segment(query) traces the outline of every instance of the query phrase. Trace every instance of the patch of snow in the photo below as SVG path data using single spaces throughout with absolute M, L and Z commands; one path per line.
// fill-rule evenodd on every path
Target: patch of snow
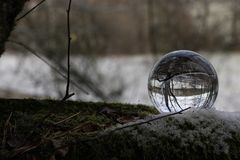
M 192 147 L 199 146 L 201 149 L 206 150 L 211 149 L 214 153 L 219 154 L 223 153 L 226 154 L 230 153 L 229 146 L 230 144 L 228 140 L 233 138 L 233 133 L 239 133 L 240 127 L 240 112 L 234 113 L 225 112 L 213 110 L 190 110 L 182 114 L 179 114 L 168 117 L 138 126 L 137 130 L 133 127 L 126 128 L 125 130 L 129 131 L 138 138 L 138 141 L 144 144 L 153 143 L 159 143 L 159 139 L 167 138 L 168 140 L 175 141 L 181 144 L 175 144 L 181 146 L 181 148 Z M 150 138 L 146 138 L 147 134 Z M 140 130 L 140 134 L 138 134 Z
M 153 57 L 149 55 L 137 55 L 133 56 L 109 57 L 103 57 L 96 60 L 96 65 L 94 69 L 103 77 L 99 79 L 101 86 L 105 92 L 111 93 L 111 90 L 123 89 L 123 93 L 118 99 L 113 101 L 128 103 L 136 103 L 152 105 L 148 96 L 147 86 L 148 76 L 154 63 L 160 59 L 161 59 L 162 55 L 160 55 Z M 59 98 L 59 94 L 56 88 L 59 88 L 59 84 L 56 84 L 50 68 L 36 57 L 32 56 L 18 56 L 5 53 L 0 59 L 0 89 L 7 89 L 37 96 L 42 96 L 46 97 Z M 203 55 L 213 64 L 218 74 L 219 82 L 219 91 L 217 100 L 215 103 L 215 108 L 222 111 L 230 111 L 228 112 L 240 111 L 240 101 L 239 97 L 240 93 L 240 85 L 239 81 L 240 77 L 240 69 L 239 65 L 240 59 L 240 54 L 229 54 L 226 53 L 222 54 L 207 54 Z M 78 67 L 81 69 L 81 57 L 74 57 L 72 60 L 73 65 Z M 92 96 L 87 96 L 86 100 L 97 100 Z M 61 84 L 59 89 L 64 92 L 65 85 Z M 79 98 L 77 89 L 75 91 L 76 95 L 74 99 L 78 100 Z

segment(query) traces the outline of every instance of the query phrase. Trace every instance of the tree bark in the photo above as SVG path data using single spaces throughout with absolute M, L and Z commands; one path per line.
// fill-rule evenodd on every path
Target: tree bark
M 15 19 L 18 14 L 22 9 L 26 0 L 0 0 L 0 56 L 4 51 L 4 49 L 5 43 L 10 35 L 11 31 L 14 29 L 15 23 Z

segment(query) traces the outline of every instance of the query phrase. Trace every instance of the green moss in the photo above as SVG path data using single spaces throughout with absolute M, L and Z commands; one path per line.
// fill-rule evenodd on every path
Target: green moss
M 41 140 L 41 144 L 16 158 L 24 160 L 29 158 L 29 156 L 33 156 L 38 159 L 48 159 L 54 155 L 56 159 L 72 160 L 85 159 L 97 159 L 102 160 L 111 159 L 152 159 L 177 159 L 192 160 L 221 159 L 226 160 L 239 159 L 240 155 L 240 133 L 238 123 L 230 122 L 221 118 L 210 112 L 205 113 L 189 112 L 184 115 L 177 115 L 165 118 L 155 122 L 129 128 L 114 132 L 105 132 L 99 136 L 95 137 L 98 133 L 103 131 L 107 128 L 117 125 L 116 121 L 99 112 L 106 108 L 111 111 L 114 117 L 142 117 L 152 114 L 158 114 L 156 110 L 147 106 L 112 103 L 103 103 L 83 102 L 69 101 L 62 103 L 52 100 L 37 100 L 27 99 L 23 100 L 11 99 L 0 99 L 0 115 L 1 131 L 6 129 L 5 123 L 11 112 L 13 113 L 10 122 L 15 128 L 14 134 L 23 139 L 28 136 L 34 125 L 40 122 L 45 115 L 52 111 L 55 113 L 50 116 L 35 130 L 34 135 L 30 140 L 31 143 Z M 7 144 L 5 149 L 0 149 L 0 154 L 13 153 Z M 66 151 L 67 154 L 62 158 L 58 152 Z M 61 121 L 77 113 L 75 117 L 62 122 Z M 11 140 L 12 136 L 8 132 L 6 141 Z M 0 131 L 0 141 L 3 141 L 3 135 Z M 60 146 L 64 146 L 60 149 L 55 149 Z M 56 147 L 55 142 L 59 143 Z
M 50 154 L 53 154 L 52 140 L 60 141 L 66 143 L 74 141 L 77 138 L 82 138 L 94 135 L 100 131 L 117 124 L 118 123 L 105 114 L 100 112 L 105 109 L 110 110 L 114 113 L 108 113 L 111 115 L 112 114 L 116 117 L 138 117 L 142 118 L 150 114 L 154 114 L 159 113 L 154 109 L 146 106 L 140 105 L 134 105 L 114 103 L 108 103 L 100 102 L 96 103 L 90 102 L 84 102 L 70 101 L 62 102 L 54 100 L 46 100 L 24 99 L 0 99 L 0 131 L 11 129 L 8 127 L 13 125 L 15 129 L 14 134 L 21 138 L 29 136 L 30 132 L 34 131 L 35 138 L 43 138 L 44 143 L 35 149 L 31 150 L 28 154 L 23 155 L 22 159 L 24 159 L 30 154 L 36 154 L 44 159 L 49 158 Z M 10 126 L 5 126 L 6 121 L 9 117 L 10 113 L 12 113 L 12 116 L 10 120 Z M 52 114 L 43 121 L 43 117 L 51 112 Z M 3 137 L 3 132 L 0 132 L 0 140 L 1 142 Z M 11 139 L 10 133 L 7 132 L 7 139 Z M 77 150 L 71 145 L 73 152 L 74 150 L 76 155 Z M 38 128 L 33 129 L 37 124 L 41 124 Z M 72 118 L 68 118 L 73 115 L 78 114 Z M 42 152 L 47 152 L 44 154 L 38 155 Z
M 126 104 L 125 105 L 115 104 L 102 103 L 82 102 L 69 101 L 62 103 L 58 101 L 50 100 L 39 100 L 27 99 L 23 100 L 11 99 L 12 100 L 4 99 L 0 99 L 0 109 L 1 123 L 2 125 L 9 115 L 13 110 L 13 119 L 17 121 L 17 126 L 25 130 L 29 128 L 30 129 L 32 125 L 40 120 L 47 114 L 50 112 L 54 112 L 50 117 L 46 119 L 46 126 L 62 120 L 69 117 L 74 114 L 79 113 L 78 115 L 63 123 L 61 123 L 61 127 L 71 127 L 75 125 L 79 125 L 81 123 L 89 122 L 103 124 L 110 123 L 115 124 L 112 120 L 100 113 L 101 109 L 108 108 L 112 109 L 119 114 L 122 115 L 136 116 L 141 115 L 153 114 L 158 113 L 153 109 L 145 106 L 139 105 L 134 105 L 134 106 Z M 125 108 L 129 108 L 128 110 Z

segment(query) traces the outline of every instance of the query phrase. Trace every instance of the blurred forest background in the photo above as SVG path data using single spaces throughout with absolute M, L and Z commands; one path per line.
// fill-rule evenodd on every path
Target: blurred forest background
M 73 46 L 72 53 L 84 55 L 95 54 L 95 55 L 118 54 L 139 54 L 167 52 L 174 50 L 186 48 L 193 50 L 206 50 L 210 51 L 229 50 L 234 50 L 239 49 L 239 41 L 240 1 L 236 0 L 231 0 L 227 1 L 221 0 L 203 0 L 199 1 L 191 0 L 118 0 L 113 1 L 109 0 L 78 0 L 73 2 L 73 7 L 71 13 Z M 40 51 L 55 57 L 54 53 L 64 54 L 66 49 L 66 14 L 65 10 L 66 6 L 66 1 L 62 0 L 50 0 L 45 2 L 32 15 L 27 17 L 19 24 L 13 36 L 17 40 L 24 42 Z M 26 10 L 34 6 L 39 0 L 30 0 L 26 6 Z
M 238 64 L 240 59 L 240 55 L 237 54 L 240 48 L 240 0 L 234 0 L 140 0 L 73 0 L 71 14 L 72 62 L 71 66 L 72 80 L 71 89 L 76 93 L 75 100 L 112 101 L 117 101 L 131 103 L 141 103 L 150 104 L 147 93 L 147 78 L 153 64 L 164 54 L 175 50 L 184 49 L 198 51 L 209 59 L 216 68 L 219 76 L 220 86 L 218 105 L 220 110 L 236 111 L 240 103 L 237 97 L 240 93 L 239 76 L 240 69 Z M 10 38 L 6 52 L 0 59 L 0 71 L 1 75 L 0 92 L 1 97 L 21 98 L 25 97 L 52 98 L 59 98 L 63 96 L 66 80 L 57 72 L 66 73 L 67 35 L 66 14 L 67 0 L 47 0 L 32 13 L 17 23 L 16 27 Z M 40 0 L 30 0 L 26 4 L 22 14 L 37 4 Z M 51 67 L 29 52 L 40 55 Z M 18 41 L 23 45 L 15 45 Z M 83 88 L 88 94 L 82 92 Z

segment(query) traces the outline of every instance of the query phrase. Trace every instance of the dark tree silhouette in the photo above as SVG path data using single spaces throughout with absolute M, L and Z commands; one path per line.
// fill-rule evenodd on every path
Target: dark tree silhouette
M 22 9 L 26 0 L 0 0 L 0 56 L 4 51 L 4 45 L 8 38 L 15 25 L 15 19 L 18 14 Z

